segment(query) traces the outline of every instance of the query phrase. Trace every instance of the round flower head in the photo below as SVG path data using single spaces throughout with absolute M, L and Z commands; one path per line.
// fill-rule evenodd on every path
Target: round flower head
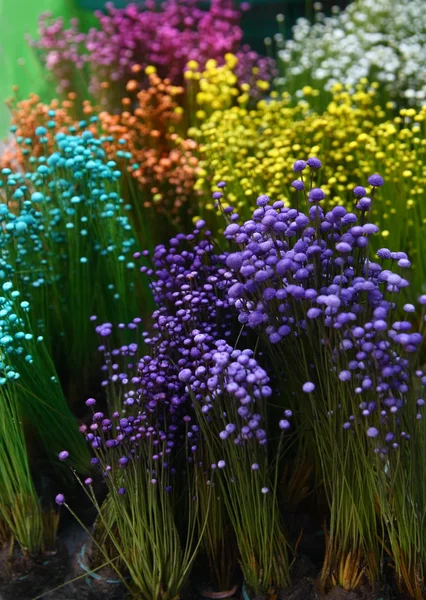
M 310 157 L 307 161 L 307 165 L 314 169 L 318 169 L 321 168 L 322 164 L 320 160 L 318 158 L 314 157 Z
M 357 204 L 356 208 L 359 210 L 363 211 L 367 211 L 370 210 L 372 201 L 371 200 L 370 198 L 366 197 L 362 197 Z
M 368 182 L 371 186 L 376 187 L 380 187 L 384 185 L 384 179 L 378 174 L 373 174 L 368 178 Z
M 310 382 L 305 382 L 307 383 L 304 383 L 302 388 L 305 393 L 310 393 L 314 391 L 315 390 L 315 386 L 314 383 Z
M 180 371 L 179 376 L 178 376 L 180 381 L 185 382 L 189 381 L 190 378 L 192 374 L 190 370 L 188 369 L 182 369 L 184 370 Z
M 320 188 L 314 188 L 310 191 L 309 196 L 309 201 L 312 202 L 317 202 L 321 201 L 325 199 L 325 195 L 324 191 Z
M 264 486 L 261 490 L 262 494 L 268 494 L 269 492 L 269 488 L 265 487 Z
M 222 181 L 220 181 L 217 185 L 218 188 L 222 188 L 221 189 L 226 187 L 226 182 Z
M 376 253 L 379 258 L 384 259 L 390 259 L 391 257 L 391 252 L 389 249 L 385 248 L 381 248 Z
M 66 461 L 69 457 L 69 452 L 67 451 L 61 451 L 58 456 L 59 460 L 64 461 Z
M 55 501 L 58 505 L 61 505 L 65 503 L 65 496 L 61 493 L 56 496 Z
M 377 437 L 379 433 L 379 431 L 374 427 L 369 427 L 367 431 L 367 436 L 373 438 Z
M 303 171 L 306 167 L 307 166 L 305 161 L 301 160 L 297 160 L 293 165 L 293 171 L 295 172 L 299 172 Z
M 270 200 L 268 196 L 264 195 L 262 195 L 258 197 L 256 202 L 257 206 L 262 207 L 267 205 L 269 201 Z
M 363 186 L 356 186 L 353 191 L 354 195 L 358 197 L 362 197 L 366 196 L 367 191 L 366 190 Z
M 298 191 L 302 191 L 304 188 L 305 187 L 303 181 L 299 180 L 294 180 L 291 185 L 292 185 L 292 187 Z

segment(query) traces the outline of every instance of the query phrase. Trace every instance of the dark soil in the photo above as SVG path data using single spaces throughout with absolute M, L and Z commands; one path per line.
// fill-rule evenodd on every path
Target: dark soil
M 17 549 L 10 557 L 10 551 L 8 547 L 0 549 L 0 599 L 5 600 L 31 600 L 45 591 L 61 584 L 66 578 L 68 571 L 68 553 L 64 545 L 60 544 L 57 551 L 43 554 L 37 557 L 24 557 Z
M 113 569 L 107 568 L 96 571 L 95 576 L 86 572 L 90 560 L 91 543 L 87 534 L 76 523 L 61 533 L 62 542 L 58 552 L 51 554 L 47 554 L 38 559 L 24 559 L 16 554 L 10 562 L 8 551 L 0 550 L 0 600 L 32 600 L 42 594 L 46 600 L 129 600 L 125 586 L 121 583 L 112 583 L 119 578 Z M 388 588 L 373 590 L 366 586 L 356 591 L 347 592 L 340 588 L 336 588 L 327 594 L 322 593 L 318 587 L 317 582 L 323 557 L 324 541 L 320 534 L 310 533 L 308 524 L 304 523 L 306 530 L 304 543 L 299 543 L 299 552 L 292 566 L 292 587 L 279 592 L 277 600 L 405 600 L 402 595 Z M 203 600 L 200 590 L 210 588 L 205 579 L 205 570 L 195 567 L 190 581 L 181 595 L 181 600 Z M 240 587 L 237 592 L 230 600 L 245 600 Z M 266 600 L 262 596 L 252 600 Z
M 124 600 L 127 595 L 126 588 L 118 579 L 116 572 L 111 568 L 107 567 L 98 570 L 94 573 L 90 573 L 90 563 L 91 543 L 86 533 L 76 528 L 72 528 L 67 534 L 67 544 L 69 548 L 73 550 L 69 565 L 69 568 L 65 584 L 58 589 L 54 590 L 50 586 L 51 593 L 47 593 L 44 597 L 47 600 Z
M 356 591 L 346 591 L 339 587 L 334 588 L 333 590 L 325 594 L 320 591 L 317 583 L 320 570 L 319 566 L 314 563 L 308 555 L 300 554 L 294 562 L 292 572 L 292 587 L 286 590 L 281 590 L 278 596 L 278 600 L 404 600 L 399 594 L 395 594 L 387 585 L 375 590 L 368 586 L 362 586 Z

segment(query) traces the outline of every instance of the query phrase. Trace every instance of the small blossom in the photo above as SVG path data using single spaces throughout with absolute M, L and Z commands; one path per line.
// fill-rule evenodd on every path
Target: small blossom
M 65 503 L 65 496 L 61 493 L 56 496 L 55 501 L 58 505 L 61 505 Z

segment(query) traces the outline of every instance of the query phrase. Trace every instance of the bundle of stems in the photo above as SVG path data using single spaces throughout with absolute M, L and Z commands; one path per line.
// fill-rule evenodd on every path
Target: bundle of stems
M 0 446 L 2 458 L 0 462 L 0 521 L 2 525 L 3 536 L 1 542 L 10 544 L 11 556 L 16 543 L 24 555 L 37 555 L 45 549 L 52 549 L 52 542 L 56 541 L 57 518 L 49 520 L 45 518 L 39 497 L 35 489 L 30 469 L 29 461 L 21 412 L 20 391 L 14 380 L 2 386 L 0 396 Z
M 20 412 L 27 433 L 35 432 L 40 446 L 44 448 L 44 455 L 61 477 L 68 477 L 68 471 L 59 468 L 57 458 L 65 443 L 72 454 L 71 463 L 80 474 L 86 472 L 89 453 L 84 440 L 78 430 L 77 423 L 66 401 L 49 351 L 43 336 L 36 334 L 31 317 L 31 307 L 28 301 L 22 299 L 19 290 L 13 289 L 12 282 L 5 282 L 2 287 L 2 295 L 0 299 L 0 308 L 1 312 L 0 329 L 1 334 L 0 391 L 8 393 L 8 386 L 13 383 L 14 397 L 19 404 Z

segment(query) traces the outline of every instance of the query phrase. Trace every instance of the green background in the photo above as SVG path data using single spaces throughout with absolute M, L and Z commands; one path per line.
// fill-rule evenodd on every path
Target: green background
M 40 13 L 50 11 L 56 16 L 63 16 L 67 21 L 72 15 L 87 20 L 87 14 L 78 9 L 74 0 L 0 0 L 0 138 L 4 138 L 7 134 L 9 123 L 9 112 L 3 101 L 12 95 L 12 86 L 16 84 L 19 88 L 19 98 L 26 98 L 31 91 L 41 94 L 44 99 L 54 97 L 55 93 L 47 83 L 45 75 L 32 50 L 25 41 L 25 35 L 29 33 L 34 37 L 37 32 L 37 24 Z

